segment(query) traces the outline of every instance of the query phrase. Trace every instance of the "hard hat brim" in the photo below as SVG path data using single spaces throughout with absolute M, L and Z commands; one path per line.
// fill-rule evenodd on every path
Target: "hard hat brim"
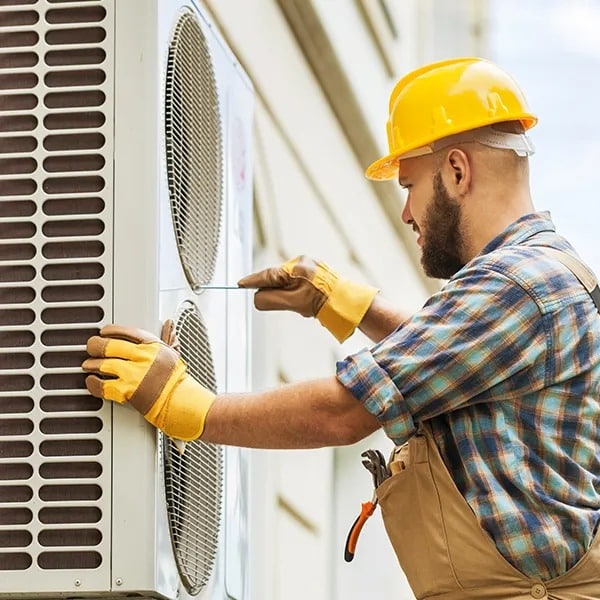
M 524 146 L 502 143 L 493 143 L 493 140 L 480 139 L 476 137 L 470 138 L 471 132 L 482 131 L 487 126 L 470 128 L 459 132 L 455 132 L 442 138 L 424 141 L 415 147 L 389 154 L 375 161 L 366 169 L 365 174 L 368 179 L 379 181 L 398 179 L 401 160 L 431 154 L 434 150 L 436 143 L 447 141 L 451 143 L 459 143 L 465 141 L 478 141 L 482 143 L 500 148 L 507 148 L 515 150 L 528 150 L 529 140 Z M 533 127 L 537 122 L 537 116 L 530 114 L 524 114 L 519 119 L 525 131 Z M 524 137 L 517 134 L 498 133 L 494 131 L 494 136 L 501 136 Z M 492 121 L 489 126 L 495 125 Z M 465 139 L 460 140 L 459 135 Z
M 365 174 L 368 179 L 376 181 L 381 181 L 397 179 L 399 175 L 399 160 L 402 153 L 395 153 L 383 157 L 375 161 L 366 169 Z

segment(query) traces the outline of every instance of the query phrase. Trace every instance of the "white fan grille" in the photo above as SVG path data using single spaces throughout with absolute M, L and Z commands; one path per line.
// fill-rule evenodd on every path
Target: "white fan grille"
M 168 518 L 174 552 L 181 579 L 189 594 L 196 595 L 203 589 L 212 574 L 217 554 L 222 515 L 222 496 L 223 462 L 222 450 L 220 446 L 197 441 L 188 443 L 182 456 L 172 440 L 161 434 Z M 195 306 L 187 302 L 176 322 L 176 332 L 180 345 L 180 352 L 188 367 L 188 372 L 198 381 L 212 391 L 216 393 L 216 383 L 210 346 L 206 329 L 201 317 Z
M 186 12 L 180 17 L 171 40 L 167 68 L 165 110 L 167 172 L 172 214 L 178 248 L 186 276 L 193 290 L 209 282 L 214 274 L 221 224 L 223 161 L 219 101 L 209 49 L 197 19 L 192 13 Z

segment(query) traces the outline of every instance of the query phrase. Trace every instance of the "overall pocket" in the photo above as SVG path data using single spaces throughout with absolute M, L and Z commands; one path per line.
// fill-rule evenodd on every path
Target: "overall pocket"
M 429 463 L 429 451 L 426 438 L 420 434 L 410 439 L 408 445 L 408 456 L 401 459 L 404 464 L 377 488 L 377 494 L 386 530 L 398 559 L 416 597 L 420 598 L 461 589 L 458 583 L 448 554 L 446 537 L 439 498 L 433 479 Z M 400 448 L 394 458 L 400 458 Z

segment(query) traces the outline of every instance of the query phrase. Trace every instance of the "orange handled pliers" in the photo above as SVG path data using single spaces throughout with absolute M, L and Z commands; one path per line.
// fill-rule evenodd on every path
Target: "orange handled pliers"
M 373 513 L 378 503 L 376 495 L 374 493 L 372 500 L 361 504 L 361 512 L 350 529 L 346 542 L 344 556 L 346 562 L 349 562 L 353 560 L 359 535 L 366 521 Z
M 357 542 L 361 531 L 366 521 L 373 513 L 378 503 L 377 494 L 376 490 L 384 480 L 390 477 L 391 473 L 387 466 L 385 458 L 379 450 L 368 450 L 360 454 L 365 460 L 362 461 L 363 466 L 371 473 L 373 479 L 374 493 L 371 501 L 362 503 L 360 513 L 350 529 L 346 542 L 344 556 L 346 562 L 350 562 L 354 557 Z

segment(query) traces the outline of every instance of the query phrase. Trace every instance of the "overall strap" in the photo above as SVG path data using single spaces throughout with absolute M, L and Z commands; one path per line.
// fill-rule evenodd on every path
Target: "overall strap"
M 561 250 L 545 246 L 538 246 L 548 255 L 553 257 L 564 265 L 574 274 L 587 290 L 593 301 L 600 314 L 600 289 L 595 275 L 585 264 L 573 255 Z

